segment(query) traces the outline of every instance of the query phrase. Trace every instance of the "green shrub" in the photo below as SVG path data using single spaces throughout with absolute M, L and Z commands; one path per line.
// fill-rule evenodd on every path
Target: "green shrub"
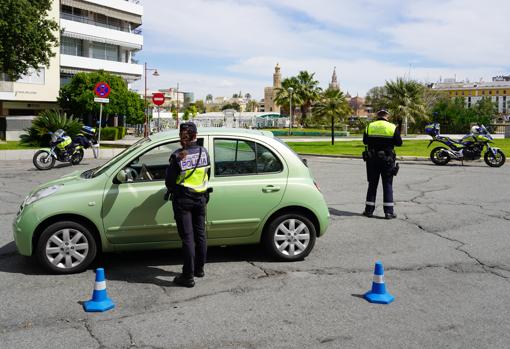
M 118 139 L 123 139 L 125 136 L 127 131 L 125 127 L 121 126 L 117 126 L 118 132 Z
M 45 110 L 38 115 L 32 122 L 32 126 L 24 130 L 28 133 L 20 136 L 21 142 L 22 144 L 39 146 L 48 146 L 50 139 L 49 132 L 54 132 L 60 129 L 64 130 L 66 134 L 72 137 L 76 136 L 80 131 L 83 125 L 81 121 L 58 111 L 56 110 Z
M 106 127 L 101 129 L 101 140 L 115 140 L 119 139 L 118 136 L 119 131 L 118 128 L 114 127 Z

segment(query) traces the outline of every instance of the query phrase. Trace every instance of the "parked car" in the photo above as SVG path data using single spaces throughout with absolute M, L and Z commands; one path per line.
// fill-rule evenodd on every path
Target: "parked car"
M 20 255 L 35 255 L 42 266 L 55 273 L 72 273 L 85 270 L 95 258 L 98 251 L 118 251 L 150 249 L 177 248 L 181 246 L 170 201 L 165 201 L 164 177 L 170 154 L 180 147 L 178 131 L 168 131 L 142 139 L 100 167 L 76 172 L 37 187 L 24 200 L 13 224 L 15 242 Z M 313 248 L 317 237 L 325 233 L 329 223 L 329 212 L 324 199 L 316 184 L 306 163 L 283 142 L 269 132 L 241 129 L 206 128 L 199 129 L 198 142 L 209 150 L 211 161 L 209 185 L 213 189 L 207 209 L 207 233 L 209 246 L 233 245 L 262 243 L 272 255 L 282 260 L 291 261 L 304 259 Z

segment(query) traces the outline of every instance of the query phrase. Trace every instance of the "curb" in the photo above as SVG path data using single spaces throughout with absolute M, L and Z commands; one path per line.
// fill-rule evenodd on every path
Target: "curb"
M 32 160 L 33 157 L 36 151 L 40 149 L 28 149 L 26 150 L 4 150 L 0 151 L 0 161 L 17 160 Z M 100 151 L 100 155 L 99 159 L 109 159 L 121 152 L 125 148 L 101 148 Z M 94 159 L 92 149 L 85 149 L 84 159 Z
M 322 157 L 335 158 L 356 159 L 362 160 L 362 156 L 348 155 L 340 155 L 322 154 L 300 153 L 298 153 L 299 155 L 304 156 L 311 156 Z M 404 156 L 398 156 L 397 155 L 396 160 L 405 161 L 428 161 L 431 160 L 427 157 Z

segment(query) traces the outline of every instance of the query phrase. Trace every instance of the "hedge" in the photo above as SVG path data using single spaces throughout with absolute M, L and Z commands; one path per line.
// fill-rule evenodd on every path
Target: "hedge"
M 119 132 L 118 128 L 114 127 L 106 127 L 101 129 L 101 140 L 115 140 L 119 139 L 118 136 Z
M 121 126 L 117 126 L 118 132 L 118 139 L 123 139 L 125 136 L 127 131 L 125 127 Z
M 308 132 L 304 131 L 292 131 L 292 136 L 330 136 L 332 132 L 326 132 L 312 131 Z M 270 131 L 272 132 L 274 136 L 287 136 L 288 134 L 288 130 L 283 130 L 281 131 Z M 349 136 L 349 132 L 347 131 L 337 131 L 334 133 L 336 137 L 337 136 L 344 137 Z

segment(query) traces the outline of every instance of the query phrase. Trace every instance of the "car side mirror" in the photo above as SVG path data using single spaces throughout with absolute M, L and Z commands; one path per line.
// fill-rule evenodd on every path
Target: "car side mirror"
M 120 170 L 114 178 L 113 183 L 115 184 L 119 184 L 127 182 L 127 174 L 125 170 L 123 169 L 121 170 Z

